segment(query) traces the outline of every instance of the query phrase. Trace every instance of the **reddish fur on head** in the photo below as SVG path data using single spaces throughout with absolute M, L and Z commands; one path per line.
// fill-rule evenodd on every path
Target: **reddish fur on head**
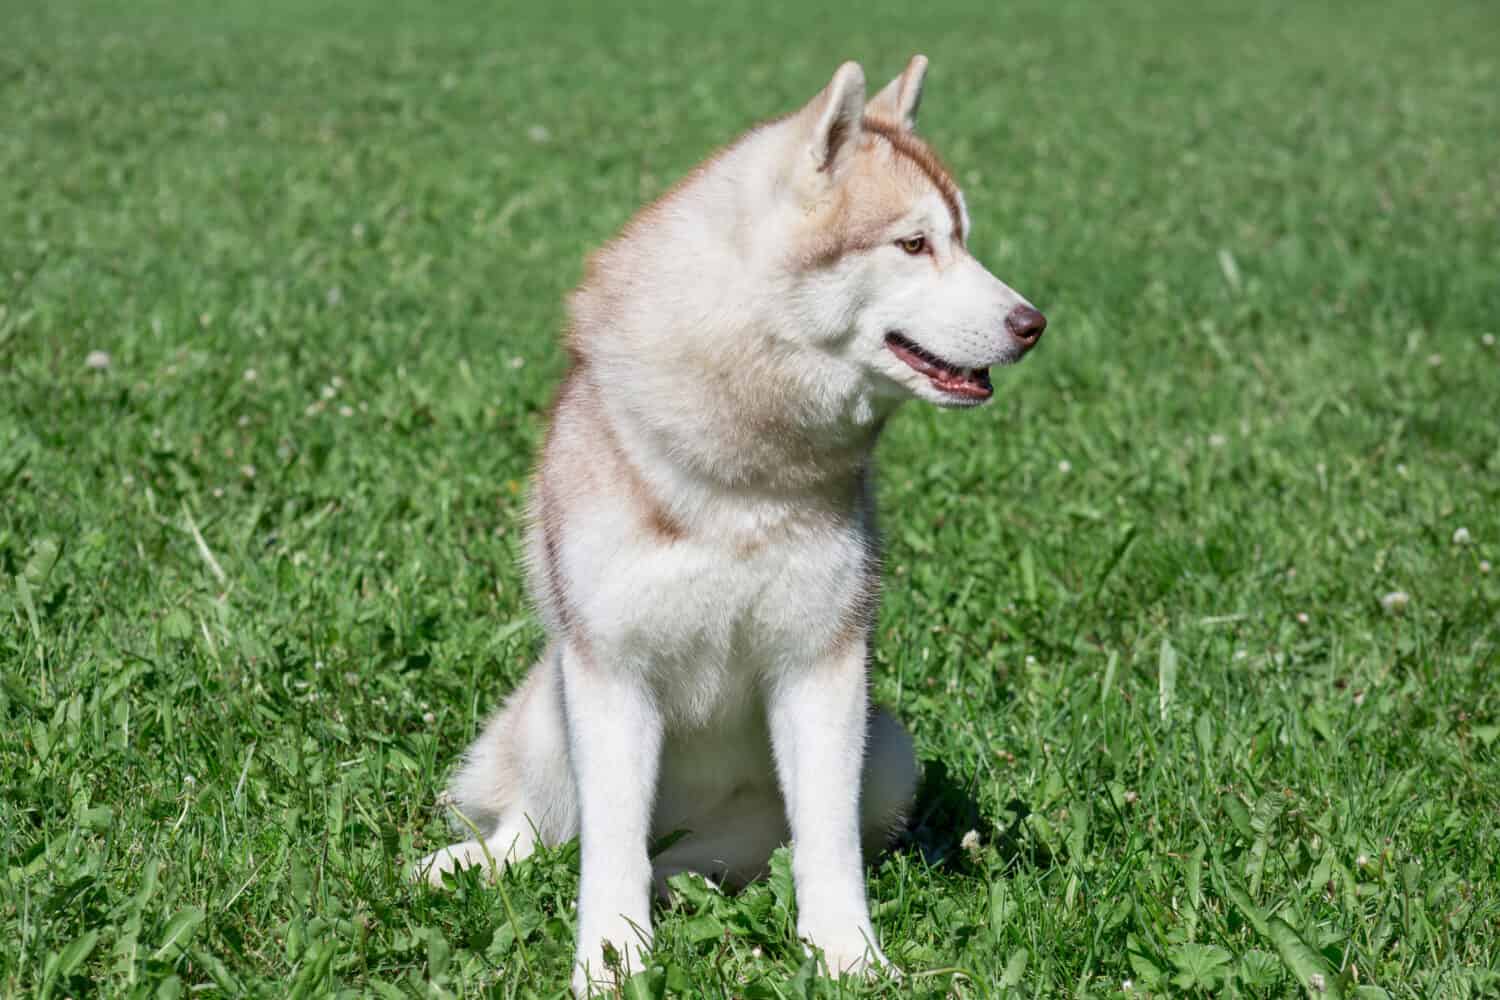
M 846 255 L 873 249 L 887 241 L 889 226 L 929 189 L 938 191 L 953 220 L 953 232 L 961 244 L 966 237 L 956 182 L 933 150 L 924 141 L 905 128 L 867 114 L 863 117 L 860 144 L 827 208 L 810 220 L 808 241 L 796 253 L 797 264 L 808 271 L 831 266 Z

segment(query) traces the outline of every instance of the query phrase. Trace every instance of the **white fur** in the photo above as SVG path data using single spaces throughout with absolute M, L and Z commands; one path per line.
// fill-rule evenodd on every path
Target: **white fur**
M 552 639 L 545 656 L 472 746 L 451 787 L 458 808 L 484 835 L 423 858 L 417 869 L 435 882 L 455 866 L 516 861 L 542 843 L 582 839 L 575 993 L 613 983 L 603 961 L 606 940 L 636 970 L 649 943 L 652 879 L 691 869 L 736 886 L 763 873 L 772 850 L 791 836 L 801 937 L 821 948 L 834 972 L 885 964 L 866 906 L 862 861 L 885 845 L 911 805 L 917 775 L 911 742 L 894 718 L 870 707 L 867 692 L 867 637 L 879 572 L 870 457 L 880 427 L 899 402 L 912 396 L 957 405 L 884 346 L 886 332 L 898 328 L 948 362 L 972 368 L 1015 361 L 1023 350 L 1005 330 L 1005 315 L 1023 300 L 967 255 L 967 212 L 955 221 L 939 191 L 861 124 L 862 113 L 912 123 L 926 63 L 920 57 L 866 109 L 863 71 L 849 62 L 800 113 L 748 133 L 600 250 L 572 304 L 576 365 L 562 391 L 534 488 L 528 563 L 532 593 Z M 827 261 L 805 251 L 838 227 L 865 225 L 884 219 L 873 244 Z M 924 234 L 934 253 L 917 260 L 894 241 Z M 677 830 L 687 834 L 651 862 L 647 843 Z

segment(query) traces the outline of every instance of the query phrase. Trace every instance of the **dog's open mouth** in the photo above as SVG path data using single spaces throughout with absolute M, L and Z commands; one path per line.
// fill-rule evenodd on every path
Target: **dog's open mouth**
M 893 331 L 886 334 L 885 343 L 894 355 L 914 370 L 927 377 L 938 390 L 951 395 L 967 399 L 980 400 L 988 399 L 993 391 L 988 368 L 973 369 L 956 366 L 944 361 L 900 333 Z

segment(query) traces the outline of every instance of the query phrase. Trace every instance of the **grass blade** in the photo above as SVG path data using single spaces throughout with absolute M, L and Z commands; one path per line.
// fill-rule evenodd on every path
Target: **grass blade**
M 1168 639 L 1163 639 L 1160 649 L 1158 664 L 1159 680 L 1159 712 L 1161 720 L 1164 724 L 1169 721 L 1171 706 L 1175 696 L 1178 661 L 1177 653 Z

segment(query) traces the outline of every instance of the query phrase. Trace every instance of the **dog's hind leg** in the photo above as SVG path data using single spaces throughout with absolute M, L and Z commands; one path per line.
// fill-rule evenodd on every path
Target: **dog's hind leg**
M 715 885 L 736 890 L 765 875 L 773 850 L 789 840 L 780 794 L 773 784 L 763 788 L 750 788 L 719 805 L 707 814 L 694 817 L 692 829 L 684 830 L 684 836 L 653 859 L 653 878 L 657 893 L 662 898 L 669 898 L 667 880 L 683 872 L 696 872 Z
M 552 847 L 575 836 L 578 828 L 578 805 L 568 757 L 561 687 L 555 652 L 550 649 L 504 706 L 492 717 L 469 750 L 450 787 L 454 809 L 480 835 L 435 852 L 416 863 L 415 874 L 439 885 L 443 874 L 459 867 L 488 864 L 499 867 L 528 857 L 539 841 Z
M 680 872 L 693 871 L 726 888 L 737 889 L 765 874 L 773 850 L 790 840 L 782 798 L 774 783 L 761 788 L 747 788 L 704 815 L 694 816 L 685 836 L 654 859 L 654 878 L 658 896 L 668 898 L 667 879 Z M 868 864 L 887 848 L 906 825 L 913 803 L 918 778 L 912 740 L 900 723 L 883 709 L 876 709 L 868 715 L 860 794 L 860 827 L 863 859 Z M 658 835 L 673 831 L 657 830 Z

